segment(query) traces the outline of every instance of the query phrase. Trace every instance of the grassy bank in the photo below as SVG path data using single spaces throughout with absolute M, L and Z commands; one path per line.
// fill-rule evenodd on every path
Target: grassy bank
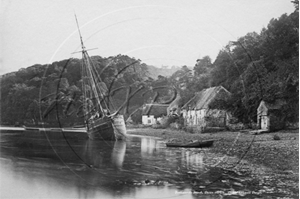
M 299 167 L 299 149 L 298 145 L 299 141 L 299 130 L 287 130 L 274 133 L 267 133 L 259 135 L 252 135 L 248 133 L 234 132 L 221 132 L 197 134 L 193 134 L 178 130 L 170 129 L 135 128 L 128 129 L 129 134 L 152 136 L 163 138 L 166 142 L 174 139 L 187 142 L 193 140 L 197 140 L 216 139 L 214 145 L 211 149 L 212 152 L 225 154 L 229 156 L 235 156 L 239 158 L 242 158 L 254 164 L 263 165 L 277 171 L 283 171 L 295 173 L 298 173 Z M 280 140 L 274 140 L 274 135 L 278 136 Z

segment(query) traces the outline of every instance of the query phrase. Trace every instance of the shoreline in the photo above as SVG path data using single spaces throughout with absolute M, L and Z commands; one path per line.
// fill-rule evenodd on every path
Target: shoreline
M 225 131 L 221 132 L 197 134 L 193 134 L 178 130 L 170 129 L 133 128 L 128 128 L 128 134 L 140 135 L 156 137 L 159 137 L 166 141 L 173 139 L 178 139 L 184 141 L 197 140 L 216 139 L 214 145 L 208 149 L 212 156 L 221 159 L 221 163 L 211 166 L 213 176 L 214 169 L 221 169 L 225 173 L 233 173 L 238 176 L 249 176 L 248 180 L 244 181 L 237 181 L 237 185 L 245 191 L 250 190 L 254 190 L 270 193 L 284 193 L 293 198 L 298 198 L 299 186 L 299 134 L 298 130 L 291 130 L 281 131 L 274 133 L 270 133 L 255 135 L 244 133 L 244 131 L 240 132 L 231 132 Z M 279 136 L 280 140 L 274 140 L 274 135 Z M 200 191 L 199 186 L 194 191 Z M 196 185 L 203 185 L 200 183 L 196 183 Z
M 250 180 L 243 182 L 241 180 L 239 186 L 243 186 L 245 190 L 251 190 L 270 191 L 273 193 L 285 193 L 290 196 L 298 198 L 299 186 L 299 130 L 287 130 L 274 133 L 269 133 L 257 135 L 248 134 L 243 132 L 231 132 L 225 131 L 221 132 L 197 134 L 193 134 L 178 130 L 170 129 L 133 128 L 128 128 L 128 134 L 142 135 L 162 138 L 166 142 L 174 138 L 184 141 L 197 140 L 216 139 L 215 143 L 209 150 L 213 155 L 221 159 L 221 163 L 216 165 L 211 166 L 223 170 L 223 172 L 234 172 L 236 175 L 241 176 L 245 175 L 250 176 Z M 274 140 L 274 135 L 279 136 L 280 140 Z
M 211 152 L 221 154 L 232 157 L 242 158 L 250 163 L 267 167 L 275 171 L 285 171 L 293 173 L 298 173 L 299 169 L 299 130 L 287 130 L 271 133 L 267 133 L 258 135 L 254 135 L 242 132 L 234 132 L 224 131 L 211 133 L 195 134 L 188 133 L 182 130 L 166 129 L 138 128 L 128 128 L 128 134 L 141 135 L 161 138 L 166 142 L 173 139 L 187 142 L 194 140 L 207 140 L 212 139 L 216 140 L 214 144 L 210 149 Z M 280 140 L 274 140 L 274 135 L 279 136 Z
M 295 173 L 299 173 L 299 130 L 285 130 L 272 133 L 266 133 L 257 135 L 253 135 L 243 131 L 237 132 L 224 131 L 198 134 L 194 134 L 186 132 L 182 130 L 170 129 L 137 128 L 132 127 L 128 127 L 127 132 L 128 135 L 145 136 L 149 136 L 155 138 L 160 138 L 167 142 L 172 140 L 176 140 L 184 142 L 188 142 L 198 140 L 215 140 L 214 145 L 209 149 L 213 153 L 222 154 L 231 157 L 241 158 L 251 163 L 268 167 L 274 170 L 285 171 Z M 0 127 L 0 130 L 24 131 L 25 129 L 21 127 Z M 81 129 L 70 129 L 66 128 L 62 131 L 69 132 L 85 132 Z M 59 130 L 56 128 L 49 128 L 50 131 Z M 279 141 L 274 139 L 275 135 L 279 137 Z M 41 130 L 46 130 L 45 128 L 41 128 Z

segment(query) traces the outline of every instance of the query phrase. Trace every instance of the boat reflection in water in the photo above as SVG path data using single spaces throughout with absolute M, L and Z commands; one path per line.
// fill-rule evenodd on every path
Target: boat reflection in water
M 90 165 L 94 168 L 98 168 L 111 167 L 122 168 L 124 160 L 126 149 L 126 142 L 121 140 L 115 141 L 106 141 L 86 140 L 83 152 L 82 157 L 86 164 Z
M 113 164 L 114 165 L 118 168 L 122 168 L 125 156 L 126 148 L 126 142 L 124 141 L 115 141 L 113 150 L 111 156 L 111 160 Z

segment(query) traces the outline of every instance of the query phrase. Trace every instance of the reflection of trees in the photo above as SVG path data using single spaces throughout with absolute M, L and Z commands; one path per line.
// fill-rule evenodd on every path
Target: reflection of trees
M 199 171 L 204 169 L 203 158 L 203 154 L 197 153 L 193 151 L 186 150 L 182 150 L 181 159 L 182 157 L 181 162 L 182 160 L 181 164 L 184 164 L 188 170 L 195 170 Z
M 202 163 L 203 159 L 202 154 L 196 154 L 197 150 L 175 149 L 170 149 L 162 148 L 162 143 L 155 139 L 149 138 L 143 138 L 131 141 L 123 142 L 122 141 L 110 142 L 87 140 L 70 142 L 74 150 L 73 152 L 69 146 L 61 141 L 52 142 L 54 149 L 64 162 L 66 167 L 59 166 L 59 170 L 54 167 L 50 166 L 52 176 L 60 183 L 63 179 L 65 185 L 76 189 L 79 198 L 89 198 L 93 197 L 98 198 L 101 193 L 102 197 L 114 195 L 116 190 L 136 196 L 136 189 L 128 189 L 128 184 L 134 182 L 143 182 L 147 179 L 151 180 L 166 180 L 170 182 L 190 182 L 190 178 L 186 171 L 194 170 L 199 171 L 204 167 Z M 51 147 L 36 147 L 32 149 L 31 157 L 27 154 L 26 158 L 35 158 L 39 152 L 45 157 L 46 152 L 55 155 Z M 74 151 L 81 157 L 85 161 L 80 161 L 75 155 Z M 31 149 L 25 149 L 26 153 Z M 91 168 L 85 165 L 93 165 Z M 48 158 L 52 158 L 50 155 Z
M 175 170 L 180 173 L 192 170 L 193 171 L 201 172 L 204 168 L 203 157 L 203 153 L 199 153 L 198 149 L 193 150 L 189 149 L 178 148 L 174 148 L 159 150 L 159 144 L 156 139 L 150 138 L 141 138 L 141 157 L 143 164 L 150 167 L 155 165 L 160 168 L 159 171 L 154 172 L 164 171 L 162 172 L 170 171 L 163 174 L 166 174 L 170 172 L 174 174 Z M 154 158 L 157 162 L 153 162 Z
M 157 148 L 157 144 L 155 139 L 149 138 L 141 138 L 141 153 L 142 157 L 145 157 L 151 155 L 155 155 L 153 154 L 156 148 Z

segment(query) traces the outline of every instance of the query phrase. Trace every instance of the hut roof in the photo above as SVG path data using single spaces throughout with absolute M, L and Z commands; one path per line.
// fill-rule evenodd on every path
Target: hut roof
M 187 108 L 196 109 L 205 109 L 209 108 L 210 103 L 212 102 L 219 97 L 226 95 L 225 96 L 227 97 L 231 95 L 231 93 L 222 86 L 217 86 L 219 87 L 211 87 L 203 90 L 194 94 L 196 95 L 186 103 L 182 108 L 183 109 L 189 109 Z
M 155 118 L 160 117 L 164 115 L 167 115 L 167 109 L 169 105 L 163 104 L 145 104 L 143 108 L 143 115 L 154 115 Z
M 265 105 L 265 107 L 269 110 L 274 110 L 281 109 L 285 104 L 286 106 L 286 101 L 281 99 L 279 99 L 275 100 L 275 101 L 271 103 L 272 102 L 267 102 L 263 100 L 260 103 L 258 110 L 260 107 L 260 106 Z

